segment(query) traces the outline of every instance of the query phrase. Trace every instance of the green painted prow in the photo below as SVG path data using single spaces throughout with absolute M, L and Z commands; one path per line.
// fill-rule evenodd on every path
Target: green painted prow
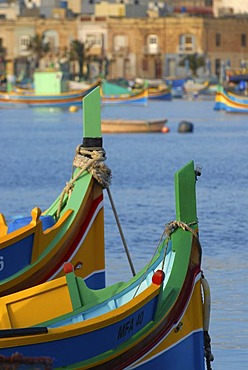
M 176 209 L 176 220 L 183 222 L 187 224 L 193 223 L 197 221 L 196 195 L 196 175 L 194 167 L 194 163 L 195 162 L 191 161 L 175 173 L 175 187 Z
M 83 147 L 102 147 L 101 121 L 101 104 L 100 91 L 100 87 L 98 86 L 88 94 L 84 97 L 82 105 L 83 119 Z

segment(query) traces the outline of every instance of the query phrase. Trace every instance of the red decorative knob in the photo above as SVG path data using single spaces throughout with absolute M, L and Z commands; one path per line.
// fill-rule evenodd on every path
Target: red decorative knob
M 157 285 L 161 285 L 164 280 L 165 276 L 165 274 L 163 270 L 157 270 L 154 274 L 152 278 L 152 282 Z
M 65 262 L 67 263 L 64 263 L 63 269 L 65 274 L 69 273 L 74 271 L 74 267 L 73 266 L 70 262 Z

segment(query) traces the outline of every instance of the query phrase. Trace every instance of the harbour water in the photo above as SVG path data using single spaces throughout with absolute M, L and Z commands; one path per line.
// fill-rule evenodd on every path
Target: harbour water
M 112 180 L 111 191 L 129 249 L 136 271 L 150 260 L 166 223 L 175 219 L 174 192 L 174 172 L 191 160 L 202 168 L 202 174 L 197 183 L 197 201 L 200 236 L 203 252 L 202 267 L 211 289 L 212 306 L 211 310 L 210 333 L 215 360 L 212 365 L 212 370 L 246 370 L 248 362 L 248 297 L 247 292 L 248 270 L 248 234 L 247 229 L 248 211 L 248 145 L 248 116 L 227 114 L 213 111 L 214 100 L 174 100 L 170 102 L 149 102 L 148 107 L 102 107 L 102 118 L 167 118 L 170 132 L 166 134 L 118 134 L 104 135 L 103 142 L 107 155 L 107 163 L 112 171 Z M 38 206 L 43 210 L 51 204 L 70 177 L 75 149 L 82 139 L 82 111 L 75 112 L 24 109 L 14 110 L 0 110 L 0 189 L 1 193 L 0 210 L 8 221 L 20 215 L 26 216 L 34 206 Z M 109 284 L 121 279 L 126 280 L 131 276 L 131 272 L 108 199 L 105 193 L 106 239 L 107 280 Z M 177 133 L 178 125 L 183 119 L 194 123 L 194 133 Z

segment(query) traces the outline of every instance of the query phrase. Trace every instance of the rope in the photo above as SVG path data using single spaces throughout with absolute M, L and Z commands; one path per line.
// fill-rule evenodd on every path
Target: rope
M 214 362 L 214 357 L 211 351 L 211 341 L 210 336 L 208 332 L 209 331 L 204 331 L 204 353 L 206 360 L 206 362 L 207 370 L 212 370 L 211 363 L 213 360 Z
M 59 219 L 65 194 L 68 194 L 68 198 L 73 190 L 74 184 L 84 171 L 88 171 L 98 182 L 102 188 L 108 188 L 111 182 L 111 171 L 108 167 L 104 162 L 107 158 L 106 159 L 106 154 L 103 148 L 90 148 L 86 149 L 80 145 L 76 149 L 76 153 L 74 158 L 73 165 L 74 168 L 80 168 L 80 171 L 68 182 L 66 184 L 61 194 L 58 207 L 57 214 L 57 219 Z
M 191 232 L 194 236 L 198 237 L 197 233 L 189 226 L 197 224 L 197 222 L 193 222 L 189 224 L 184 223 L 180 221 L 175 220 L 165 225 L 165 227 L 162 233 L 156 248 L 149 263 L 148 264 L 146 270 L 145 270 L 140 283 L 137 288 L 135 292 L 134 297 L 136 296 L 141 284 L 143 281 L 147 271 L 149 268 L 153 259 L 157 252 L 160 244 L 165 236 L 167 236 L 167 240 L 166 245 L 164 249 L 164 254 L 162 264 L 162 271 L 164 268 L 165 260 L 168 248 L 169 241 L 172 233 L 179 227 L 181 227 L 184 231 L 186 230 Z
M 109 197 L 110 202 L 114 215 L 119 231 L 123 244 L 127 257 L 129 263 L 133 276 L 135 276 L 136 275 L 134 266 L 132 262 L 131 258 L 127 245 L 122 229 L 114 203 L 113 198 L 110 191 L 110 188 L 107 188 L 107 192 Z
M 204 315 L 203 316 L 204 320 L 204 324 L 203 328 L 204 332 L 204 355 L 206 359 L 206 364 L 207 370 L 212 370 L 211 363 L 213 360 L 214 362 L 214 357 L 211 351 L 211 339 L 208 330 L 209 330 L 210 312 L 211 300 L 209 284 L 204 276 L 203 272 L 202 271 L 201 282 L 203 290 L 204 300 L 204 312 L 203 310 Z
M 176 221 L 172 221 L 166 225 L 165 231 L 168 237 L 170 238 L 171 235 L 176 229 L 180 227 L 181 228 L 185 231 L 190 231 L 197 239 L 198 237 L 197 231 L 196 233 L 191 227 L 189 227 L 197 224 L 197 221 L 195 221 L 191 223 L 187 224 L 181 221 L 180 221 L 174 220 Z

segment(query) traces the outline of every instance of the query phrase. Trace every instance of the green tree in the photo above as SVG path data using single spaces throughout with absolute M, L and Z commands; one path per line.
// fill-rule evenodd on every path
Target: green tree
M 44 33 L 43 35 L 36 34 L 35 36 L 31 38 L 30 43 L 28 48 L 32 53 L 36 62 L 36 67 L 39 67 L 39 60 L 46 54 L 50 51 L 50 47 L 49 43 L 45 41 L 45 37 Z
M 79 65 L 79 77 L 81 80 L 83 76 L 84 78 L 84 65 L 87 60 L 87 52 L 90 48 L 91 47 L 86 47 L 85 43 L 76 39 L 72 41 L 70 45 L 70 59 L 78 61 Z
M 191 71 L 193 76 L 196 77 L 197 77 L 197 71 L 200 67 L 204 67 L 205 65 L 205 58 L 202 56 L 200 56 L 196 53 L 192 54 L 189 54 L 184 56 L 181 61 L 180 60 L 179 66 L 186 66 L 187 63 L 188 65 L 188 67 Z

